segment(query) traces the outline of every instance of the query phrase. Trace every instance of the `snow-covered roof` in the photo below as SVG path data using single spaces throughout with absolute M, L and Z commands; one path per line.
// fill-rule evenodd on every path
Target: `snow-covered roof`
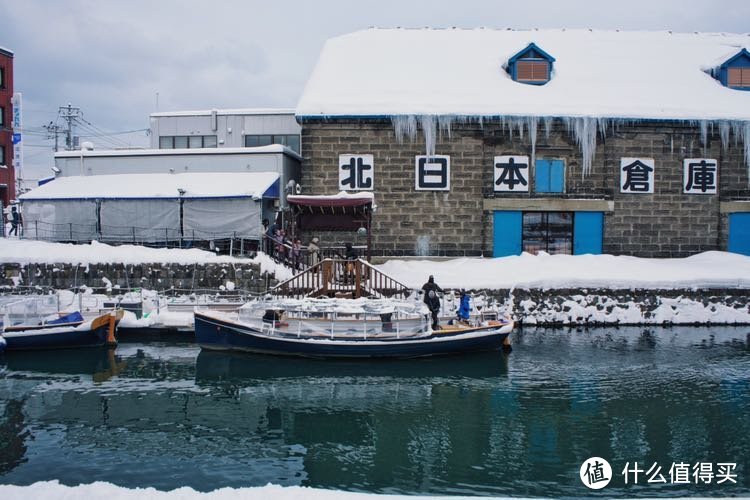
M 0 53 L 4 53 L 7 55 L 12 56 L 14 55 L 13 51 L 2 46 L 0 46 Z
M 219 109 L 197 110 L 162 112 L 151 113 L 150 117 L 167 117 L 190 116 L 209 116 L 215 111 L 219 116 L 228 115 L 294 115 L 295 110 L 291 108 L 239 108 L 237 109 Z
M 202 148 L 180 149 L 138 149 L 116 150 L 86 150 L 66 151 L 54 153 L 55 158 L 101 157 L 124 156 L 170 156 L 193 155 L 221 155 L 244 154 L 268 154 L 281 153 L 291 156 L 300 160 L 302 159 L 300 155 L 286 146 L 273 144 L 265 146 L 233 148 Z
M 708 73 L 719 63 L 750 45 L 750 34 L 646 32 L 642 31 L 548 30 L 442 29 L 382 29 L 374 28 L 330 39 L 325 45 L 296 109 L 297 117 L 433 115 L 478 116 L 539 116 L 710 120 L 750 120 L 750 92 L 725 88 Z M 546 85 L 528 85 L 513 81 L 504 68 L 509 58 L 532 42 L 556 59 L 551 79 Z
M 212 198 L 251 197 L 259 200 L 267 190 L 280 176 L 274 172 L 238 173 L 210 172 L 212 173 L 188 173 L 166 174 L 159 173 L 104 175 L 61 177 L 18 197 L 23 201 L 59 199 L 99 199 L 103 198 L 118 199 L 172 199 L 179 198 L 181 189 L 183 198 Z

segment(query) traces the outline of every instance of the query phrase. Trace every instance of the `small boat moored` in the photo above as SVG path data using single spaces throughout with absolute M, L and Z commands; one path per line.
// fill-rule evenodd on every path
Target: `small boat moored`
M 205 350 L 229 350 L 306 357 L 367 358 L 405 358 L 454 354 L 477 351 L 498 350 L 503 346 L 514 325 L 509 317 L 499 318 L 493 313 L 486 313 L 465 323 L 454 322 L 434 331 L 430 326 L 429 311 L 424 303 L 418 300 L 375 298 L 343 299 L 337 298 L 310 298 L 296 299 L 270 298 L 250 302 L 235 312 L 196 310 L 195 315 L 196 342 Z
M 85 321 L 77 316 L 71 317 L 74 321 L 62 322 L 51 322 L 38 325 L 16 325 L 5 328 L 0 338 L 5 342 L 5 351 L 57 349 L 84 347 L 98 347 L 108 345 L 116 345 L 115 331 L 117 323 L 122 316 L 122 310 L 115 310 L 99 316 L 89 321 Z

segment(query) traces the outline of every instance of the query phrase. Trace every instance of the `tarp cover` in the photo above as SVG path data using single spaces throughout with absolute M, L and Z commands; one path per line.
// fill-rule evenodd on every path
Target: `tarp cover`
M 184 200 L 183 211 L 183 222 L 184 238 L 189 239 L 210 239 L 236 237 L 241 237 L 253 239 L 259 238 L 262 232 L 261 223 L 261 209 L 260 202 L 249 198 L 232 198 L 220 199 L 215 198 L 211 199 Z
M 24 230 L 24 235 L 29 238 L 58 241 L 89 241 L 96 239 L 97 211 L 96 202 L 92 200 L 61 200 L 47 201 L 42 200 L 38 201 L 22 201 L 22 207 Z
M 121 199 L 117 200 L 102 200 L 100 209 L 101 235 L 101 240 L 126 241 L 132 239 L 138 242 L 150 242 L 169 241 L 179 239 L 180 233 L 179 199 L 157 199 L 135 200 Z

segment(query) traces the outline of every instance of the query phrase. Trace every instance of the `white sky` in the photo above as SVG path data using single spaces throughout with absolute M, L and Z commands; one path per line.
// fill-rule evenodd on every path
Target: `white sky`
M 285 1 L 226 0 L 210 3 L 185 0 L 111 2 L 23 0 L 3 3 L 0 19 L 0 45 L 15 52 L 15 88 L 24 94 L 25 179 L 51 175 L 53 141 L 32 133 L 57 118 L 57 108 L 69 102 L 81 108 L 87 121 L 105 131 L 114 132 L 148 128 L 148 114 L 155 111 L 157 91 L 160 111 L 213 108 L 295 107 L 325 39 L 371 26 L 390 27 L 505 27 L 522 28 L 587 27 L 603 29 L 671 29 L 676 31 L 747 32 L 750 4 L 745 0 L 714 0 L 710 2 L 687 2 L 683 0 L 631 0 L 627 2 L 584 0 L 528 0 L 522 3 L 487 0 L 466 0 L 462 2 L 419 0 L 366 0 L 354 2 L 341 0 Z M 141 146 L 149 142 L 144 132 L 116 136 L 120 141 Z M 86 138 L 100 148 L 112 147 L 114 143 L 95 137 Z

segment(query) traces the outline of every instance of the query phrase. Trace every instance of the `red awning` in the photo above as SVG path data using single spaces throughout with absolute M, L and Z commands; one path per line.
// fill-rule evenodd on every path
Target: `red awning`
M 287 202 L 291 205 L 295 205 L 301 207 L 359 207 L 373 204 L 374 198 L 371 193 L 361 193 L 363 194 L 345 195 L 287 195 Z

